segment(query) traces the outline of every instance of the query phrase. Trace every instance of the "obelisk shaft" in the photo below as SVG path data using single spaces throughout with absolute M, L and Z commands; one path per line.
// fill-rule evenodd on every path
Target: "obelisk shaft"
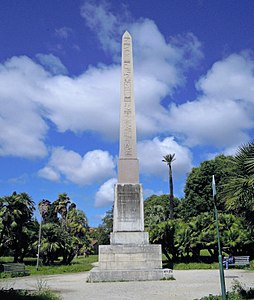
M 132 40 L 130 34 L 126 31 L 123 36 L 122 41 L 122 67 L 121 88 L 120 111 L 120 146 L 118 166 L 118 183 L 129 183 L 134 184 L 139 183 L 139 166 L 137 157 L 136 142 L 136 128 L 135 105 L 134 97 L 133 78 L 133 67 L 132 44 Z

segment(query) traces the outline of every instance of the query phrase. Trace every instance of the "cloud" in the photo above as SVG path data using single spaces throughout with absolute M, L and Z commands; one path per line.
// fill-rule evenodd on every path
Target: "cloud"
M 169 125 L 172 132 L 178 134 L 188 146 L 203 145 L 211 145 L 219 147 L 233 147 L 249 140 L 248 130 L 253 129 L 254 105 L 253 107 L 254 99 L 254 78 L 253 74 L 254 68 L 254 61 L 244 53 L 239 54 L 233 54 L 221 61 L 216 62 L 206 75 L 200 78 L 196 85 L 201 94 L 195 101 L 187 102 L 179 106 L 172 104 L 169 109 Z
M 122 5 L 121 15 L 116 15 L 111 12 L 109 3 L 105 2 L 99 3 L 95 3 L 95 1 L 86 1 L 81 7 L 80 11 L 81 15 L 85 20 L 87 25 L 90 29 L 92 31 L 96 33 L 99 41 L 104 51 L 113 53 L 117 57 L 120 52 L 120 38 L 116 39 L 116 36 L 120 37 L 122 33 L 126 30 L 127 26 L 126 25 L 125 18 L 127 14 L 127 10 Z
M 44 143 L 44 139 L 47 133 L 48 127 L 40 112 L 41 108 L 34 100 L 41 97 L 41 84 L 49 75 L 43 68 L 35 63 L 27 57 L 13 57 L 0 66 L 0 104 L 1 108 L 0 115 L 0 155 L 3 156 L 7 155 L 25 157 L 27 158 L 42 157 L 47 154 L 47 149 Z
M 66 150 L 62 147 L 57 147 L 52 150 L 51 156 L 47 165 L 43 169 L 39 170 L 38 175 L 53 181 L 59 180 L 60 176 L 64 177 L 68 181 L 80 185 L 86 185 L 94 183 L 99 182 L 115 174 L 114 170 L 115 166 L 112 155 L 111 157 L 107 151 L 95 150 L 88 152 L 83 156 L 81 156 L 77 153 L 73 151 Z
M 56 181 L 56 182 L 60 181 L 60 173 L 52 168 L 53 167 L 48 166 L 45 166 L 45 167 L 39 170 L 38 172 L 38 176 L 46 179 L 52 181 Z
M 163 140 L 161 140 L 157 137 L 152 140 L 145 140 L 138 143 L 138 155 L 140 162 L 140 172 L 145 175 L 151 176 L 158 176 L 162 177 L 166 179 L 168 176 L 168 168 L 166 164 L 162 162 L 163 156 L 175 153 L 176 160 L 172 163 L 172 167 L 175 177 L 180 177 L 186 175 L 187 171 L 188 173 L 192 167 L 191 157 L 191 153 L 189 149 L 180 145 L 175 141 L 173 137 L 168 137 Z
M 166 40 L 153 21 L 145 18 L 129 22 L 128 10 L 121 16 L 114 15 L 108 6 L 102 5 L 96 6 L 91 2 L 87 2 L 82 6 L 81 13 L 88 25 L 98 33 L 98 37 L 105 50 L 110 51 L 111 55 L 118 58 L 115 64 L 91 66 L 78 76 L 74 77 L 66 75 L 66 69 L 56 56 L 40 54 L 37 57 L 44 66 L 39 65 L 26 56 L 14 57 L 0 65 L 0 123 L 1 127 L 0 138 L 0 155 L 11 155 L 29 158 L 34 157 L 44 157 L 48 152 L 45 140 L 48 130 L 48 121 L 52 122 L 57 130 L 63 133 L 69 130 L 75 133 L 90 131 L 97 133 L 101 136 L 113 140 L 118 140 L 120 91 L 119 39 L 123 29 L 117 25 L 121 24 L 130 29 L 134 44 L 134 76 L 138 139 L 148 139 L 156 136 L 175 135 L 178 141 L 190 147 L 198 145 L 213 145 L 219 147 L 232 147 L 249 139 L 248 131 L 253 127 L 254 108 L 253 103 L 253 60 L 248 52 L 235 54 L 215 63 L 205 76 L 201 77 L 196 86 L 200 96 L 196 99 L 179 105 L 173 103 L 167 108 L 160 103 L 167 97 L 171 97 L 177 89 L 184 85 L 186 69 L 198 63 L 202 57 L 201 44 L 195 36 L 191 33 Z M 96 30 L 109 20 L 111 20 L 102 33 Z M 50 177 L 47 168 L 43 175 Z M 57 180 L 57 175 L 51 172 L 51 176 Z M 93 10 L 93 15 L 88 14 Z
M 64 39 L 68 39 L 71 34 L 72 36 L 73 32 L 72 28 L 64 26 L 65 27 L 63 27 L 56 29 L 55 30 L 55 35 L 60 38 Z
M 115 178 L 111 178 L 100 186 L 99 190 L 96 192 L 95 199 L 95 207 L 103 207 L 113 203 L 114 199 L 114 186 L 117 182 L 117 179 Z
M 43 54 L 37 54 L 36 56 L 39 61 L 51 74 L 56 75 L 62 74 L 63 75 L 67 74 L 68 72 L 66 68 L 62 63 L 60 59 L 52 54 L 47 54 L 49 55 Z
M 20 185 L 26 184 L 29 180 L 29 178 L 28 174 L 24 173 L 26 174 L 23 174 L 20 176 L 13 178 L 8 179 L 7 182 L 11 184 L 17 185 L 22 184 Z

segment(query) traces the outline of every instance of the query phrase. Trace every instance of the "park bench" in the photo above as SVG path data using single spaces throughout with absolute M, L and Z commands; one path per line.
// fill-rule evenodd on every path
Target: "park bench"
M 250 264 L 249 260 L 250 256 L 234 256 L 234 258 L 233 262 L 229 262 L 228 265 L 228 267 L 241 266 L 249 266 Z M 223 264 L 226 265 L 226 263 L 224 260 Z M 228 257 L 225 258 L 228 259 Z
M 1 272 L 18 273 L 28 274 L 27 275 L 30 273 L 28 270 L 25 270 L 25 264 L 23 263 L 4 263 L 0 265 L 0 268 Z

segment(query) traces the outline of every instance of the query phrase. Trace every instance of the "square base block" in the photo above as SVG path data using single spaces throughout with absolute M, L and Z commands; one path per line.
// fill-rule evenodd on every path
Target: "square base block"
M 110 235 L 110 244 L 113 245 L 117 245 L 115 244 L 122 245 L 130 244 L 141 245 L 148 245 L 149 243 L 149 237 L 147 232 L 112 232 Z
M 99 270 L 117 270 L 150 269 L 162 269 L 162 262 L 161 245 L 151 245 L 103 245 L 99 246 Z

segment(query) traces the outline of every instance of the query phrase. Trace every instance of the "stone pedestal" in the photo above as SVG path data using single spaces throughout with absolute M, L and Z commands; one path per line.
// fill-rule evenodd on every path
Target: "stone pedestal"
M 116 184 L 115 189 L 115 193 L 114 212 L 113 216 L 114 220 L 113 231 L 110 237 L 110 245 L 103 245 L 99 246 L 99 266 L 91 271 L 89 281 L 91 282 L 114 281 L 159 280 L 164 277 L 162 266 L 162 260 L 161 245 L 153 245 L 149 244 L 149 237 L 147 232 L 144 232 L 143 202 L 142 189 L 142 185 L 138 184 Z
M 91 271 L 89 281 L 91 282 L 114 281 L 135 281 L 158 280 L 162 279 L 164 275 L 162 267 L 161 254 L 161 245 L 152 245 L 148 244 L 144 245 L 133 245 L 103 245 L 99 247 L 99 266 Z

